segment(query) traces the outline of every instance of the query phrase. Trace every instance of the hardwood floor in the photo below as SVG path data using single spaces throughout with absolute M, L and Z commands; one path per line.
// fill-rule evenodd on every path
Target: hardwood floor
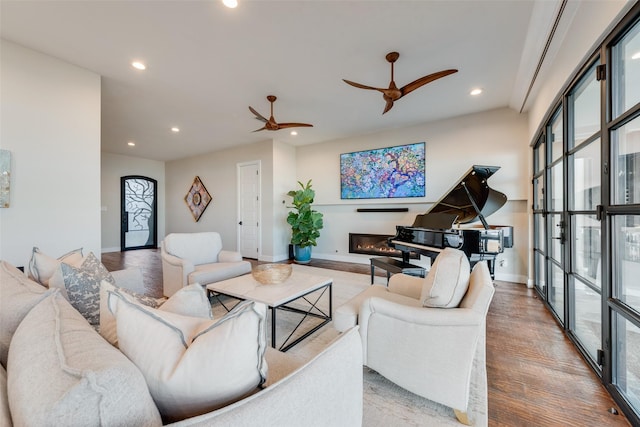
M 593 372 L 588 366 L 538 298 L 536 292 L 523 285 L 506 282 L 496 282 L 496 292 L 487 316 L 487 362 L 489 426 L 525 426 L 629 426 L 629 423 Z M 142 268 L 146 287 L 151 295 L 162 296 L 162 274 L 159 250 L 139 250 L 102 254 L 102 262 L 110 271 L 132 267 Z M 371 271 L 368 265 L 319 260 L 311 260 L 310 266 L 367 274 Z M 619 416 L 609 412 L 609 408 L 616 408 Z

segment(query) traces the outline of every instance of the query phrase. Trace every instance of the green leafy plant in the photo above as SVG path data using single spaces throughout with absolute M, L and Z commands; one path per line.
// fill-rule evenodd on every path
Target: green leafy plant
M 311 187 L 311 179 L 305 185 L 298 181 L 301 188 L 297 190 L 292 190 L 287 193 L 293 200 L 292 205 L 293 211 L 289 212 L 287 219 L 287 223 L 292 226 L 292 236 L 291 243 L 300 247 L 315 246 L 317 245 L 316 239 L 320 236 L 319 230 L 323 229 L 323 214 L 312 209 L 312 205 L 315 196 L 315 192 Z

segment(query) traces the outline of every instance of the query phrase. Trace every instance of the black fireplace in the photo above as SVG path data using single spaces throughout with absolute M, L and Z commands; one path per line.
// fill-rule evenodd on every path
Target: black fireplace
M 387 243 L 388 239 L 393 235 L 373 234 L 349 233 L 349 253 L 364 254 L 378 256 L 385 256 L 402 258 L 402 251 L 389 247 Z M 416 259 L 420 258 L 417 254 L 412 252 L 410 258 Z

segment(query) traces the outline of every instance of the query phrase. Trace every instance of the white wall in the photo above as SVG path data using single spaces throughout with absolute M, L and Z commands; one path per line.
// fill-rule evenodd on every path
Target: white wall
M 288 259 L 288 248 L 291 238 L 290 228 L 286 225 L 286 220 L 289 210 L 287 206 L 291 206 L 292 198 L 286 194 L 291 190 L 296 189 L 296 148 L 286 143 L 274 141 L 273 170 L 273 207 L 274 211 L 273 220 L 273 226 L 269 227 L 273 230 L 273 245 L 272 250 L 273 258 L 264 260 L 277 261 Z
M 98 255 L 101 247 L 100 222 L 100 75 L 9 42 L 2 40 L 0 46 L 1 80 L 0 143 L 2 148 L 12 152 L 11 207 L 0 210 L 0 258 L 20 267 L 28 263 L 33 245 L 37 246 L 45 253 L 56 257 L 74 248 L 83 247 L 85 254 L 91 251 Z
M 165 234 L 165 162 L 150 160 L 134 157 L 108 153 L 103 152 L 101 160 L 101 208 L 102 212 L 101 219 L 102 252 L 120 251 L 120 243 L 121 177 L 129 175 L 140 175 L 157 180 L 157 221 L 158 245 Z
M 506 250 L 500 258 L 506 260 L 506 265 L 496 269 L 496 277 L 501 280 L 525 282 L 528 274 L 527 254 L 529 245 L 527 210 L 529 194 L 529 183 L 528 168 L 530 151 L 527 144 L 527 117 L 505 108 L 374 134 L 304 146 L 297 148 L 297 162 L 298 180 L 305 182 L 312 178 L 316 196 L 316 209 L 324 214 L 325 227 L 313 252 L 313 257 L 367 263 L 369 256 L 348 253 L 348 232 L 360 233 L 395 234 L 395 225 L 410 225 L 417 214 L 426 212 L 432 204 L 442 196 L 475 164 L 502 167 L 489 181 L 491 187 L 507 195 L 509 203 L 487 219 L 490 224 L 514 226 L 515 248 Z M 340 199 L 339 168 L 339 154 L 345 152 L 412 143 L 426 141 L 427 196 L 419 199 L 349 201 Z M 410 210 L 406 213 L 357 213 L 356 209 L 361 206 L 406 207 Z
M 274 219 L 273 196 L 273 142 L 268 140 L 235 148 L 213 152 L 199 156 L 167 162 L 165 166 L 166 196 L 166 233 L 179 232 L 220 231 L 224 249 L 237 250 L 238 215 L 237 210 L 237 174 L 236 167 L 238 163 L 261 160 L 261 179 L 262 249 L 266 257 L 273 257 L 273 229 L 265 224 L 273 224 Z M 195 222 L 184 200 L 185 196 L 190 188 L 195 176 L 199 176 L 213 199 L 202 215 L 199 221 Z M 160 240 L 165 236 L 159 236 Z
M 474 164 L 494 165 L 502 167 L 490 180 L 491 187 L 506 194 L 511 201 L 489 219 L 490 224 L 514 225 L 516 248 L 507 250 L 500 258 L 507 261 L 505 266 L 496 269 L 496 278 L 525 283 L 527 271 L 528 232 L 527 215 L 529 149 L 527 145 L 527 118 L 509 109 L 499 109 L 486 112 L 370 135 L 294 148 L 283 142 L 268 141 L 166 163 L 166 232 L 220 231 L 225 246 L 234 250 L 237 233 L 237 189 L 235 167 L 237 163 L 258 160 L 262 160 L 262 250 L 259 259 L 266 261 L 279 261 L 287 258 L 290 233 L 286 218 L 291 200 L 285 193 L 297 187 L 297 180 L 305 182 L 311 178 L 316 192 L 316 209 L 325 214 L 325 224 L 313 257 L 354 262 L 368 263 L 369 256 L 348 253 L 348 232 L 395 234 L 395 225 L 410 225 L 417 214 L 423 213 L 453 185 Z M 425 140 L 427 155 L 427 198 L 375 202 L 340 201 L 339 168 L 339 155 L 344 152 L 403 144 Z M 200 177 L 214 199 L 198 223 L 194 222 L 183 199 L 195 175 Z M 409 213 L 355 213 L 356 207 L 373 204 L 389 207 L 409 207 Z

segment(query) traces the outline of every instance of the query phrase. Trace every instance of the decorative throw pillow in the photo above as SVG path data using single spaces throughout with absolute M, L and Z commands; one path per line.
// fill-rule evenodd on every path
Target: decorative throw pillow
M 9 353 L 7 376 L 11 414 L 15 426 L 161 426 L 161 418 L 139 369 L 124 355 L 101 338 L 96 332 L 56 289 L 51 294 L 39 303 L 27 314 L 14 334 Z
M 421 295 L 421 299 L 423 306 L 428 307 L 451 308 L 457 307 L 467 291 L 470 275 L 470 265 L 467 257 L 462 251 L 450 248 L 447 248 L 437 256 L 435 261 L 431 267 L 424 282 Z
M 100 284 L 103 279 L 112 284 L 116 283 L 109 272 L 92 253 L 89 253 L 80 267 L 75 267 L 62 262 L 59 267 L 63 281 L 63 288 L 59 283 L 50 282 L 51 287 L 60 287 L 63 295 L 67 298 L 74 308 L 82 314 L 93 327 L 98 328 L 100 321 Z
M 47 288 L 49 285 L 49 280 L 61 262 L 76 266 L 78 266 L 83 262 L 82 248 L 71 251 L 63 255 L 56 259 L 42 253 L 37 247 L 33 247 L 32 254 L 28 268 L 29 277 Z
M 213 315 L 211 308 L 211 304 L 207 296 L 207 291 L 205 287 L 199 283 L 195 283 L 182 288 L 159 306 L 160 310 L 188 316 L 203 318 L 213 320 Z
M 31 309 L 47 296 L 51 292 L 39 284 L 27 278 L 25 274 L 10 264 L 4 261 L 0 261 L 0 362 L 5 368 L 7 365 L 7 357 L 11 340 L 18 326 Z
M 174 314 L 132 303 L 118 293 L 109 293 L 109 307 L 116 317 L 119 348 L 143 373 L 148 387 L 165 423 L 172 422 L 209 412 L 238 400 L 255 391 L 266 379 L 267 367 L 264 355 L 266 348 L 265 322 L 266 305 L 249 300 L 242 302 L 218 321 L 208 320 Z
M 115 293 L 129 301 L 136 304 L 188 316 L 202 318 L 211 320 L 213 317 L 210 303 L 207 297 L 205 288 L 199 284 L 193 284 L 183 288 L 170 297 L 168 300 L 163 298 L 158 299 L 136 293 L 125 288 L 116 286 L 106 281 L 102 281 L 100 285 L 100 326 L 99 330 L 101 335 L 114 346 L 118 346 L 116 326 L 116 320 L 114 316 L 108 308 L 108 301 L 109 293 Z

